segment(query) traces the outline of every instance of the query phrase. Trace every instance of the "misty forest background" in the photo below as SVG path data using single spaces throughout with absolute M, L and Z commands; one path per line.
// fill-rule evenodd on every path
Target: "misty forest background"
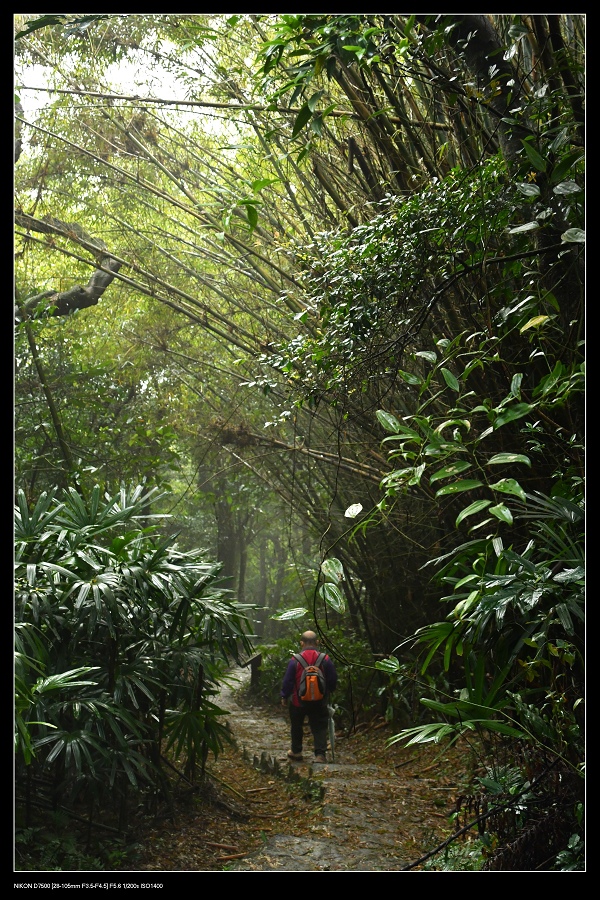
M 125 829 L 139 798 L 169 792 L 163 754 L 174 751 L 194 780 L 226 739 L 214 698 L 227 667 L 262 649 L 267 682 L 276 680 L 300 630 L 313 626 L 340 669 L 339 715 L 349 723 L 380 710 L 397 741 L 441 741 L 471 732 L 482 740 L 490 777 L 479 788 L 510 811 L 487 829 L 501 839 L 487 849 L 498 864 L 579 868 L 583 857 L 584 683 L 584 153 L 585 17 L 578 15 L 207 15 L 15 14 L 15 253 L 16 735 L 19 823 L 31 828 L 37 809 L 84 806 L 89 823 L 109 807 Z

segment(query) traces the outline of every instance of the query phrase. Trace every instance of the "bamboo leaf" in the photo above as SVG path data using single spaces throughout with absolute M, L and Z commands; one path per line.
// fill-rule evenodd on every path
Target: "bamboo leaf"
M 312 112 L 307 102 L 301 108 L 295 120 L 291 136 L 293 140 L 312 117 Z
M 460 392 L 460 385 L 458 381 L 451 371 L 445 368 L 442 368 L 441 371 L 447 386 L 456 392 Z
M 503 504 L 497 504 L 499 505 L 489 507 L 489 512 L 496 517 L 507 524 L 512 525 L 513 523 L 513 517 L 510 509 Z
M 258 222 L 258 212 L 256 208 L 253 204 L 248 203 L 246 206 L 246 213 L 247 217 L 251 230 L 255 229 Z
M 393 434 L 395 434 L 399 432 L 401 424 L 395 416 L 382 410 L 376 410 L 376 416 L 379 422 L 385 430 Z
M 487 465 L 492 465 L 514 463 L 516 462 L 525 464 L 531 467 L 531 461 L 527 455 L 507 452 L 495 454 L 488 462 Z
M 475 488 L 483 486 L 482 482 L 474 479 L 470 480 L 465 479 L 443 487 L 438 490 L 435 495 L 437 497 L 446 495 L 459 493 L 464 491 L 471 490 Z
M 464 461 L 458 461 L 443 468 L 432 474 L 429 478 L 430 483 L 443 478 L 454 476 L 471 468 L 472 467 L 471 463 Z
M 464 519 L 479 512 L 489 506 L 491 502 L 490 500 L 479 500 L 462 510 L 457 517 L 455 524 L 458 527 Z
M 531 163 L 539 172 L 546 172 L 546 162 L 528 140 L 521 140 L 523 147 L 528 158 Z
M 551 318 L 546 315 L 538 315 L 528 320 L 520 329 L 520 334 L 531 328 L 538 327 Z
M 534 407 L 533 405 L 525 403 L 517 403 L 499 414 L 494 422 L 494 430 L 501 427 L 509 422 L 521 418 L 529 413 Z
M 499 492 L 513 495 L 518 497 L 524 502 L 526 502 L 526 496 L 524 491 L 520 484 L 516 480 L 507 478 L 489 486 L 491 489 Z

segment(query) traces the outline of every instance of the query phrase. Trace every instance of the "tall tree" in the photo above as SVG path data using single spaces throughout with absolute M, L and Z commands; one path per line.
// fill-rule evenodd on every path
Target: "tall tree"
M 207 394 L 205 373 L 216 362 L 253 396 L 251 416 L 226 406 L 233 387 L 212 395 L 211 435 L 251 463 L 257 478 L 272 483 L 322 539 L 322 555 L 336 553 L 367 588 L 366 601 L 381 623 L 376 641 L 389 648 L 426 618 L 438 595 L 416 574 L 453 526 L 452 495 L 444 512 L 433 490 L 420 498 L 396 489 L 395 505 L 378 509 L 381 529 L 352 531 L 345 509 L 360 502 L 365 512 L 378 508 L 382 480 L 389 497 L 395 468 L 379 444 L 384 435 L 375 410 L 412 414 L 431 359 L 456 379 L 454 337 L 469 330 L 494 341 L 494 319 L 514 307 L 515 328 L 548 314 L 568 336 L 563 349 L 571 354 L 581 320 L 581 246 L 560 236 L 580 227 L 581 88 L 581 17 L 474 16 L 438 17 L 296 15 L 292 16 L 165 16 L 152 23 L 136 15 L 61 26 L 50 23 L 19 38 L 18 46 L 52 69 L 57 98 L 23 129 L 30 156 L 19 161 L 18 229 L 27 259 L 52 230 L 53 254 L 96 272 L 100 249 L 88 240 L 103 240 L 111 263 L 109 291 L 116 310 L 135 293 L 185 319 L 197 336 L 185 346 L 188 389 Z M 174 80 L 172 98 L 109 89 L 110 63 L 146 57 Z M 484 385 L 475 352 L 469 375 L 474 390 L 497 407 L 528 355 L 532 325 L 512 358 L 486 368 Z M 183 378 L 179 327 L 149 336 L 141 322 L 135 332 L 161 353 L 160 379 Z M 453 417 L 450 388 L 430 401 L 441 422 Z M 532 387 L 548 365 L 546 355 L 527 360 Z M 547 460 L 539 486 L 547 486 L 555 457 L 564 451 L 560 439 Z M 66 228 L 84 199 L 86 220 L 78 228 Z M 245 62 L 248 44 L 259 50 L 255 70 Z M 581 361 L 576 352 L 561 362 L 571 372 Z M 69 167 L 73 193 L 65 192 L 64 164 Z M 490 355 L 482 338 L 478 354 Z M 61 312 L 55 297 L 48 312 Z

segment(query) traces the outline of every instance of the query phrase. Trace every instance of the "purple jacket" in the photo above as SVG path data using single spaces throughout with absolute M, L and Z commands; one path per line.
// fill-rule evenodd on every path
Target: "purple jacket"
M 297 691 L 300 681 L 302 669 L 301 665 L 293 657 L 288 664 L 283 680 L 280 694 L 282 698 L 288 699 L 291 695 L 293 706 L 301 706 L 298 698 Z M 327 692 L 328 695 L 334 690 L 337 684 L 337 673 L 334 664 L 327 654 L 322 663 L 322 667 L 325 677 Z M 309 664 L 314 664 L 320 652 L 312 648 L 308 648 L 301 653 Z

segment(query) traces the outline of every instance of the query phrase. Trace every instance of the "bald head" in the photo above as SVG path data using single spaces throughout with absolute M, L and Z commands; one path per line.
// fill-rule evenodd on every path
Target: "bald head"
M 301 636 L 301 641 L 304 645 L 309 646 L 316 646 L 317 642 L 317 634 L 312 631 L 305 631 Z

